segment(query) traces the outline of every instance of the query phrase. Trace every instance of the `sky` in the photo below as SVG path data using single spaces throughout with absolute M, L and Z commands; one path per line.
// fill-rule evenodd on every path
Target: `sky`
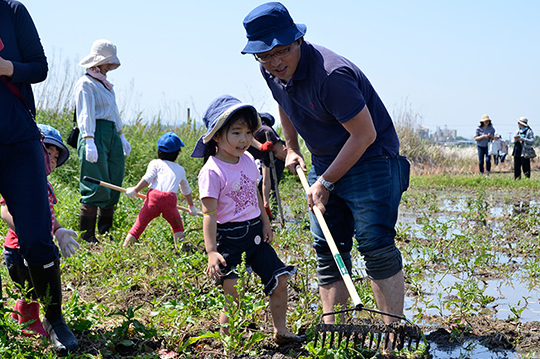
M 451 1 L 389 0 L 292 0 L 282 2 L 288 9 L 295 22 L 307 25 L 306 40 L 326 47 L 354 62 L 368 77 L 395 121 L 407 113 L 414 119 L 413 124 L 431 129 L 456 129 L 459 136 L 472 139 L 482 114 L 489 115 L 497 132 L 507 139 L 517 128 L 517 118 L 524 115 L 540 136 L 540 1 L 456 0 Z M 229 94 L 252 104 L 259 110 L 277 115 L 277 106 L 263 80 L 253 56 L 239 53 L 247 43 L 242 21 L 249 12 L 264 1 L 241 0 L 217 1 L 156 0 L 152 1 L 95 0 L 88 3 L 76 0 L 22 0 L 34 19 L 52 70 L 47 82 L 59 81 L 62 72 L 74 71 L 73 82 L 84 73 L 78 62 L 89 53 L 94 40 L 107 39 L 116 44 L 121 66 L 107 77 L 114 84 L 118 103 L 125 122 L 133 122 L 138 115 L 148 122 L 160 116 L 161 121 L 172 124 L 185 122 L 189 108 L 191 116 L 200 122 L 209 103 L 220 95 Z

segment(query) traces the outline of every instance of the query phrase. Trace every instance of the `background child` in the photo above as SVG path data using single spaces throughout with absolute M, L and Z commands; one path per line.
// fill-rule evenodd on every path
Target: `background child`
M 260 127 L 259 117 L 254 107 L 225 94 L 211 103 L 203 118 L 208 131 L 199 140 L 191 156 L 196 158 L 205 157 L 205 164 L 199 173 L 198 180 L 203 212 L 203 231 L 208 260 L 207 275 L 222 285 L 225 294 L 237 299 L 238 295 L 235 286 L 239 280 L 235 268 L 241 263 L 242 253 L 246 252 L 246 263 L 259 275 L 264 286 L 264 293 L 270 297 L 270 310 L 272 314 L 275 343 L 282 344 L 302 341 L 305 337 L 293 335 L 286 326 L 287 294 L 287 278 L 296 272 L 295 268 L 284 264 L 270 245 L 273 237 L 269 219 L 265 212 L 257 186 L 258 171 L 253 158 L 250 154 L 245 153 L 251 144 L 254 132 Z M 219 318 L 222 325 L 228 323 L 228 316 L 223 312 Z M 226 307 L 231 304 L 226 302 Z
M 12 217 L 6 204 L 3 199 L 0 199 L 1 209 L 1 217 L 7 224 L 9 228 L 7 234 L 4 244 L 4 257 L 8 272 L 12 280 L 23 289 L 23 297 L 17 300 L 11 316 L 21 324 L 32 321 L 26 328 L 34 333 L 26 332 L 23 334 L 30 335 L 36 333 L 42 336 L 49 337 L 48 333 L 44 329 L 40 317 L 40 306 L 35 292 L 32 287 L 29 271 L 20 252 L 18 239 Z M 61 249 L 62 255 L 67 258 L 74 254 L 76 249 L 81 248 L 74 238 L 77 238 L 77 233 L 71 230 L 62 227 L 56 218 L 53 206 L 57 201 L 51 183 L 48 182 L 49 194 L 48 192 L 52 223 L 52 233 L 56 238 Z M 47 125 L 37 124 L 44 137 L 43 141 L 47 149 L 49 155 L 51 172 L 65 163 L 69 157 L 69 151 L 63 142 L 60 133 L 52 127 Z
M 127 188 L 126 195 L 132 198 L 145 187 L 149 186 L 147 197 L 138 215 L 136 222 L 127 235 L 124 242 L 124 247 L 129 246 L 137 240 L 144 231 L 151 220 L 161 215 L 166 219 L 173 229 L 174 240 L 175 244 L 183 238 L 184 232 L 182 220 L 177 208 L 177 194 L 180 189 L 189 206 L 190 216 L 195 216 L 199 213 L 194 205 L 190 187 L 187 179 L 185 170 L 182 166 L 175 162 L 184 144 L 174 132 L 167 132 L 158 139 L 158 159 L 152 160 L 148 165 L 146 173 L 136 186 Z

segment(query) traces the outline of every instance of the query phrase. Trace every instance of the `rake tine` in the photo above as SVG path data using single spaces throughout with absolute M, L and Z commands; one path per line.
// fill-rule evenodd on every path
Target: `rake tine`
M 396 335 L 396 336 L 398 340 L 397 345 L 397 349 L 399 350 L 403 349 L 405 342 L 405 333 L 402 332 L 404 331 L 400 331 L 398 335 Z
M 326 342 L 326 338 L 327 334 L 326 330 L 324 331 L 323 331 L 321 343 L 321 347 L 325 347 L 324 346 Z
M 331 332 L 330 341 L 330 347 L 332 347 L 334 343 L 334 338 L 335 334 L 334 336 L 334 331 Z
M 384 347 L 385 349 L 388 348 L 390 337 L 389 333 L 385 333 L 384 342 Z M 393 343 L 391 343 L 392 345 L 393 347 Z

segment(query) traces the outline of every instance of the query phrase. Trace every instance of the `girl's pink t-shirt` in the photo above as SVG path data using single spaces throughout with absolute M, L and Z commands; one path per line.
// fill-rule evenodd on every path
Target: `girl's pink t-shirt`
M 221 224 L 231 222 L 240 222 L 245 221 L 259 217 L 261 213 L 258 202 L 257 191 L 257 180 L 259 176 L 259 172 L 253 158 L 249 153 L 245 153 L 239 158 L 239 162 L 235 164 L 226 163 L 212 156 L 208 160 L 202 168 L 198 176 L 198 181 L 200 196 L 201 200 L 206 197 L 218 199 L 217 214 L 217 222 Z

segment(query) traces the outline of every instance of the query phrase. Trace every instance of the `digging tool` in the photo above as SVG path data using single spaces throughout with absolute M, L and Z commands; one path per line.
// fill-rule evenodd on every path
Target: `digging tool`
M 105 187 L 113 190 L 125 193 L 126 189 L 122 187 L 106 182 L 87 176 L 84 176 L 83 179 L 85 181 Z M 177 205 L 177 209 L 184 211 L 189 212 L 188 208 Z M 138 193 L 137 192 L 136 196 L 143 199 L 146 199 L 146 195 Z M 196 215 L 200 216 L 203 216 L 201 212 Z
M 280 223 L 283 228 L 284 226 L 284 222 L 283 211 L 279 192 L 278 183 L 277 173 L 275 165 L 275 158 L 274 154 L 272 150 L 269 151 L 270 166 L 274 183 L 274 190 L 280 218 Z M 269 134 L 267 131 L 266 136 L 267 141 L 269 141 Z
M 315 325 L 315 347 L 320 337 L 321 347 L 325 346 L 326 340 L 329 334 L 329 346 L 342 346 L 344 340 L 347 348 L 352 340 L 353 347 L 371 350 L 381 349 L 400 350 L 407 344 L 408 349 L 418 349 L 420 342 L 424 337 L 420 328 L 404 317 L 369 308 L 364 307 L 341 256 L 321 211 L 317 206 L 313 206 L 313 211 L 321 228 L 353 303 L 354 307 L 342 310 L 322 314 L 321 323 Z M 348 324 L 324 324 L 322 321 L 325 316 L 355 311 L 364 311 L 388 316 L 402 320 L 407 323 L 396 322 L 389 324 L 378 323 Z M 297 165 L 296 170 L 306 194 L 310 186 L 301 167 Z

